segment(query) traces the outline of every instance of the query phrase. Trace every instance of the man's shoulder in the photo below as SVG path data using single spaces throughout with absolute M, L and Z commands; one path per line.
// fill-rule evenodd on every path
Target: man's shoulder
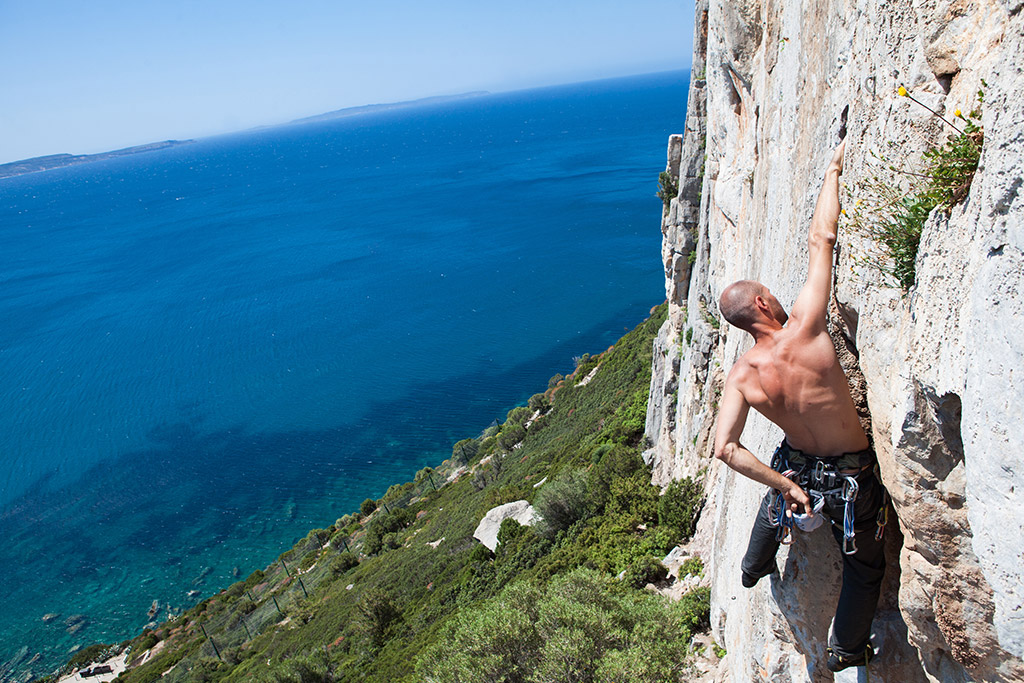
M 751 348 L 737 359 L 728 373 L 726 383 L 741 388 L 752 376 L 756 372 L 753 360 L 757 357 L 756 349 Z

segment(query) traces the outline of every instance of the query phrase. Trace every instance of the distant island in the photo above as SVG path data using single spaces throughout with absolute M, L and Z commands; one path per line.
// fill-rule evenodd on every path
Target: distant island
M 0 164 L 0 179 L 44 171 L 57 168 L 141 153 L 159 150 L 195 142 L 192 138 L 187 140 L 168 140 L 129 147 L 113 151 L 86 155 L 58 154 L 37 157 Z M 293 120 L 283 125 L 300 124 L 331 120 L 370 113 L 441 103 L 489 95 L 488 91 L 475 91 L 455 95 L 426 97 L 419 99 L 392 103 L 374 104 L 350 107 Z M 257 127 L 264 128 L 282 124 Z
M 317 122 L 376 112 L 392 110 L 453 101 L 489 95 L 488 91 L 474 91 L 455 95 L 443 96 L 436 96 L 392 103 L 374 104 L 350 107 L 332 111 L 317 115 L 293 120 L 291 124 Z
M 168 140 L 129 147 L 107 152 L 85 155 L 58 154 L 36 157 L 4 164 L 0 164 L 0 179 L 44 171 L 57 168 L 147 152 L 193 143 L 196 140 Z

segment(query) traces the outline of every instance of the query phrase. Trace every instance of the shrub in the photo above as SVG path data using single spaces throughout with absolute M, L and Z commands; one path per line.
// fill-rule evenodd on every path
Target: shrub
M 151 631 L 145 635 L 143 639 L 136 645 L 135 650 L 139 653 L 146 651 L 156 645 L 160 640 L 154 632 Z
M 498 436 L 498 441 L 501 447 L 506 450 L 510 450 L 516 445 L 522 441 L 526 434 L 526 429 L 521 424 L 513 423 L 504 426 Z
M 674 607 L 682 621 L 694 632 L 706 631 L 710 624 L 710 587 L 701 587 L 682 596 L 680 600 L 675 603 Z
M 244 591 L 250 590 L 260 583 L 264 581 L 265 577 L 264 572 L 257 569 L 250 574 L 246 579 L 243 586 Z
M 703 575 L 704 566 L 702 559 L 698 556 L 693 556 L 684 561 L 681 565 L 678 573 L 680 577 L 688 575 L 701 576 Z
M 476 456 L 480 448 L 480 442 L 476 439 L 468 438 L 456 442 L 453 446 L 452 455 L 456 462 L 462 464 L 466 464 Z
M 663 210 L 666 214 L 669 209 L 671 200 L 677 197 L 679 191 L 677 182 L 669 171 L 662 171 L 659 175 L 658 181 L 659 187 L 656 196 L 662 200 L 663 204 Z
M 503 430 L 511 424 L 525 425 L 525 422 L 532 416 L 532 412 L 528 407 L 518 406 L 508 412 Z
M 376 501 L 372 499 L 368 498 L 361 503 L 360 508 L 360 513 L 365 516 L 373 513 L 378 507 Z
M 934 114 L 938 118 L 956 131 L 956 135 L 926 150 L 919 161 L 894 162 L 884 155 L 871 153 L 883 166 L 883 170 L 858 182 L 851 193 L 857 199 L 849 212 L 844 211 L 851 224 L 852 232 L 866 238 L 870 245 L 866 253 L 854 259 L 858 264 L 878 269 L 906 291 L 914 284 L 916 276 L 916 258 L 923 228 L 934 208 L 948 209 L 967 197 L 979 161 L 984 139 L 983 130 L 976 122 L 980 114 L 980 107 L 964 116 L 958 109 L 955 116 L 963 121 L 961 129 L 919 101 L 901 87 L 899 92 Z M 978 91 L 978 106 L 983 101 L 983 93 Z
M 628 402 L 618 408 L 606 426 L 606 438 L 615 443 L 626 444 L 637 447 L 644 432 L 648 400 L 648 388 L 644 386 L 636 390 Z
M 668 575 L 668 570 L 657 558 L 651 555 L 647 555 L 632 563 L 625 571 L 625 574 L 623 579 L 626 583 L 634 588 L 642 588 L 649 583 L 657 583 L 666 579 Z
M 621 444 L 603 444 L 595 449 L 591 457 L 597 464 L 591 469 L 588 475 L 588 484 L 592 510 L 596 513 L 602 510 L 610 498 L 611 486 L 615 480 L 631 477 L 635 473 L 644 469 L 644 463 L 635 450 Z
M 545 392 L 532 395 L 528 402 L 528 407 L 534 411 L 546 411 L 550 406 L 550 401 Z
M 457 681 L 523 683 L 538 681 L 580 682 L 587 681 L 631 681 L 647 683 L 681 683 L 684 675 L 691 632 L 685 619 L 686 613 L 645 592 L 625 589 L 611 578 L 592 570 L 578 569 L 539 588 L 523 582 L 510 584 L 497 597 L 457 613 L 437 640 L 416 662 L 417 679 L 430 683 L 451 683 Z
M 507 519 L 502 522 L 497 538 L 498 542 L 495 553 L 496 575 L 497 588 L 501 586 L 532 567 L 550 550 L 551 542 L 539 536 L 531 527 L 522 525 L 514 519 Z
M 83 648 L 73 655 L 66 665 L 68 670 L 85 666 L 99 660 L 102 656 L 111 646 L 108 644 L 96 643 Z
M 693 534 L 703 501 L 703 493 L 701 485 L 687 477 L 673 482 L 668 486 L 658 502 L 658 518 L 660 524 L 672 530 L 677 535 L 677 542 L 690 538 Z
M 559 532 L 568 528 L 577 521 L 587 516 L 589 505 L 586 474 L 579 470 L 569 470 L 540 488 L 533 505 L 541 518 L 538 528 L 545 537 L 554 538 Z
M 351 552 L 346 552 L 340 554 L 331 561 L 331 573 L 336 577 L 359 565 L 358 558 Z
M 393 534 L 404 529 L 415 520 L 415 513 L 407 508 L 403 508 L 383 515 L 377 515 L 370 523 L 365 536 L 363 550 L 369 555 L 376 554 L 385 548 L 392 549 L 400 544 L 400 540 Z M 385 544 L 385 537 L 391 534 Z
M 392 629 L 401 618 L 401 610 L 395 600 L 386 591 L 376 588 L 371 588 L 366 591 L 357 603 L 356 614 L 355 630 L 367 640 L 371 647 L 378 648 L 382 646 L 388 638 Z

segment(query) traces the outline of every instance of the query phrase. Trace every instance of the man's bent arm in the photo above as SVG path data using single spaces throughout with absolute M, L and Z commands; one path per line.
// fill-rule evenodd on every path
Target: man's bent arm
M 804 508 L 805 513 L 810 510 L 810 499 L 799 485 L 763 463 L 739 442 L 750 406 L 741 393 L 732 382 L 727 381 L 724 393 L 720 405 L 715 444 L 715 457 L 724 462 L 732 469 L 745 476 L 782 492 L 792 511 L 798 511 L 797 505 Z
M 812 219 L 808 238 L 809 260 L 807 280 L 792 309 L 792 318 L 802 326 L 807 325 L 824 328 L 832 278 L 833 252 L 837 236 L 838 217 L 840 212 L 839 193 L 839 177 L 842 173 L 845 145 L 845 140 L 836 150 L 825 175 Z

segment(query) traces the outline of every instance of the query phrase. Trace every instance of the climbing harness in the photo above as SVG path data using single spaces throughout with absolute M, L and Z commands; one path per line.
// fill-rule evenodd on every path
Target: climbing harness
M 771 467 L 807 490 L 812 499 L 812 512 L 798 515 L 787 515 L 785 499 L 781 492 L 776 492 L 769 508 L 770 525 L 777 528 L 776 539 L 779 543 L 786 545 L 793 543 L 792 531 L 794 527 L 809 531 L 817 528 L 821 521 L 813 521 L 824 505 L 825 499 L 829 498 L 843 502 L 843 532 L 842 553 L 849 555 L 857 553 L 856 536 L 855 504 L 860 488 L 858 477 L 868 470 L 862 464 L 867 457 L 874 457 L 870 450 L 843 455 L 832 462 L 795 452 L 784 441 L 773 454 Z M 888 520 L 887 495 L 885 491 L 876 519 L 876 539 L 881 539 Z M 839 468 L 851 469 L 861 465 L 861 471 L 856 474 L 843 474 Z

